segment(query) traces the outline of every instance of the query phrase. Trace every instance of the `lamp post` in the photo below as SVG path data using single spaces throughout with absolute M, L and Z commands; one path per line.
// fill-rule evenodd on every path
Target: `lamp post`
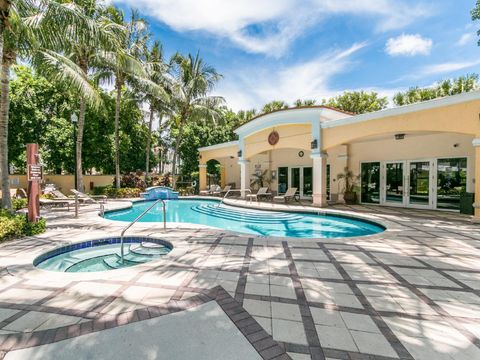
M 78 191 L 77 174 L 77 165 L 76 146 L 76 131 L 78 119 L 77 115 L 74 113 L 73 113 L 70 118 L 73 125 L 73 129 L 74 147 L 74 160 L 75 158 L 74 165 L 74 186 Z

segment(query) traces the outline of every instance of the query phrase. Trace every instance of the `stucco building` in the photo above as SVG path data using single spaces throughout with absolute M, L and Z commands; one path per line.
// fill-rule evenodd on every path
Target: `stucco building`
M 357 191 L 360 203 L 432 209 L 458 210 L 460 194 L 466 192 L 476 193 L 476 203 L 480 204 L 480 181 L 475 182 L 475 178 L 480 179 L 480 92 L 472 92 L 361 115 L 354 115 L 324 106 L 292 108 L 259 115 L 235 130 L 239 140 L 231 142 L 200 148 L 200 187 L 203 191 L 207 186 L 206 163 L 214 158 L 221 164 L 221 185 L 233 184 L 240 189 L 249 188 L 253 173 L 267 171 L 271 190 L 281 194 L 289 187 L 297 187 L 300 198 L 310 198 L 316 206 L 326 206 L 329 201 L 342 201 L 343 184 L 336 179 L 346 166 L 359 176 Z M 480 207 L 476 207 L 476 217 L 480 217 Z

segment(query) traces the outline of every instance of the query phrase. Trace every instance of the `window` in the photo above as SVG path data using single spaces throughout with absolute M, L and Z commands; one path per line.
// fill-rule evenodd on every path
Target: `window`
M 437 208 L 442 209 L 450 209 L 459 210 L 460 195 L 466 192 L 467 178 L 467 158 L 448 158 L 446 159 L 438 159 L 437 176 Z
M 279 167 L 278 170 L 278 193 L 281 194 L 282 194 L 286 192 L 288 187 L 288 167 Z
M 372 162 L 368 163 L 361 163 L 361 203 L 380 203 L 380 162 Z

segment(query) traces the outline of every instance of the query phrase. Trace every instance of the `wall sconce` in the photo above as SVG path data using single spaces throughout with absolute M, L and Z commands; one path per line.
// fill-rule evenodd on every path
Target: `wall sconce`
M 276 176 L 277 174 L 275 170 L 272 170 L 271 173 L 271 179 L 274 180 L 276 179 Z
M 403 140 L 405 138 L 405 134 L 395 134 L 395 140 Z
M 237 153 L 238 158 L 241 158 L 242 156 L 242 150 L 239 150 Z
M 458 143 L 456 143 L 452 146 L 455 148 L 459 147 L 461 145 Z
M 317 149 L 318 145 L 318 143 L 317 139 L 314 139 L 311 143 L 311 149 Z

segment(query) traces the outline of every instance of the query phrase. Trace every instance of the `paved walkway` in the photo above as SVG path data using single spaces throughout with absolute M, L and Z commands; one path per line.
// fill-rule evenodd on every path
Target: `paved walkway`
M 165 358 L 149 342 L 153 332 L 162 346 L 185 344 L 185 352 L 175 352 L 179 359 L 204 357 L 213 359 L 226 357 L 220 350 L 237 349 L 242 358 L 287 359 L 426 359 L 480 359 L 480 226 L 470 222 L 468 217 L 442 212 L 359 206 L 337 206 L 333 210 L 365 216 L 385 224 L 388 231 L 374 236 L 343 239 L 288 239 L 251 236 L 179 224 L 169 224 L 165 234 L 161 225 L 139 223 L 132 229 L 132 233 L 161 237 L 171 242 L 175 248 L 165 259 L 126 269 L 93 274 L 47 272 L 33 267 L 32 260 L 44 251 L 65 243 L 118 234 L 124 224 L 99 218 L 94 207 L 84 207 L 78 219 L 73 219 L 73 214 L 54 210 L 49 213 L 49 231 L 39 236 L 0 244 L 0 359 L 32 359 L 33 354 L 42 354 L 42 359 L 57 358 L 50 352 L 61 344 L 68 344 L 76 359 L 89 357 L 91 352 L 78 353 L 81 344 L 100 335 L 112 343 L 133 331 L 130 351 L 151 349 L 146 359 L 174 358 L 171 351 Z M 214 334 L 214 328 L 225 330 L 225 337 L 192 336 L 191 327 Z M 172 333 L 180 334 L 184 326 L 185 337 L 176 336 L 177 343 L 172 344 L 172 338 L 163 336 L 170 325 L 155 328 L 155 324 L 177 324 L 171 327 Z M 199 315 L 187 325 L 175 321 L 175 316 L 188 311 Z M 115 358 L 129 358 L 130 352 L 118 350 Z M 208 314 L 220 320 L 202 324 Z M 122 202 L 111 202 L 110 207 L 122 206 Z

